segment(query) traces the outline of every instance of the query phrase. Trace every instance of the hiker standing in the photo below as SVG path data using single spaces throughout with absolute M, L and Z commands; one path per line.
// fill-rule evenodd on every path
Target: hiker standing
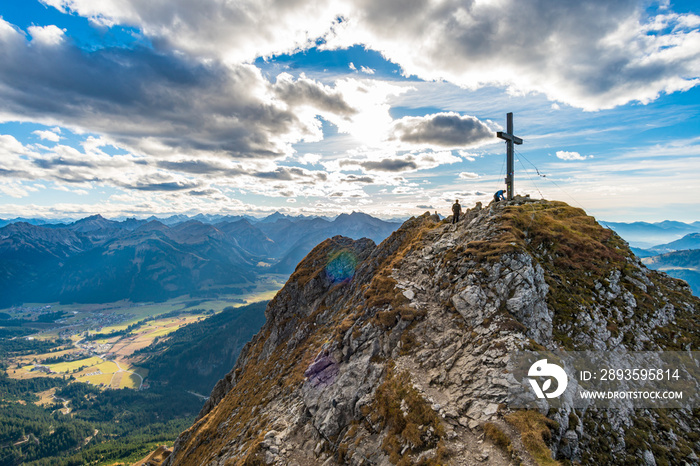
M 497 203 L 498 202 L 502 200 L 505 200 L 504 190 L 498 190 L 494 195 L 494 199 Z
M 461 211 L 461 205 L 459 204 L 459 200 L 456 200 L 452 207 L 453 217 L 452 222 L 453 224 L 458 222 Z

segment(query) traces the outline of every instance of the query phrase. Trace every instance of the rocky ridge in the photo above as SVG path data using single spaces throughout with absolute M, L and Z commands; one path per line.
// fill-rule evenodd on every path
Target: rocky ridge
M 243 350 L 233 370 L 217 384 L 195 424 L 179 437 L 166 464 L 498 464 L 698 464 L 700 421 L 696 410 L 577 410 L 565 405 L 558 409 L 510 410 L 504 403 L 514 379 L 507 370 L 512 352 L 522 349 L 607 350 L 611 349 L 697 351 L 700 335 L 695 322 L 700 303 L 682 282 L 645 268 L 616 234 L 599 226 L 592 217 L 563 203 L 520 198 L 469 210 L 456 226 L 428 214 L 410 220 L 377 247 L 372 241 L 335 237 L 320 244 L 300 263 L 286 285 L 266 307 L 266 325 Z

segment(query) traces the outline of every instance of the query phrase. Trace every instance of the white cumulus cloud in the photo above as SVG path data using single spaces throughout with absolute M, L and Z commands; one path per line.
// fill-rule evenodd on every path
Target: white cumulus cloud
M 31 134 L 34 134 L 38 136 L 41 140 L 47 140 L 53 142 L 58 142 L 61 138 L 61 136 L 52 130 L 36 130 Z
M 580 153 L 572 151 L 557 151 L 556 153 L 556 157 L 560 159 L 568 161 L 577 160 L 584 160 L 590 157 L 591 156 L 582 156 Z
M 32 43 L 37 43 L 50 46 L 61 44 L 65 38 L 64 29 L 61 29 L 54 25 L 50 25 L 48 26 L 31 26 L 27 28 L 28 32 L 32 37 Z

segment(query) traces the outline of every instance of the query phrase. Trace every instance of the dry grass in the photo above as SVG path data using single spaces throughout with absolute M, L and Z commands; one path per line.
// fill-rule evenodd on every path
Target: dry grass
M 485 437 L 489 439 L 496 445 L 504 451 L 509 454 L 512 452 L 512 444 L 510 438 L 495 424 L 491 422 L 486 422 L 483 426 Z
M 599 275 L 608 271 L 612 264 L 618 264 L 630 255 L 623 242 L 610 230 L 599 225 L 593 217 L 586 215 L 582 209 L 572 207 L 562 202 L 551 201 L 547 203 L 536 203 L 519 206 L 508 206 L 501 217 L 502 231 L 500 242 L 509 241 L 531 250 L 537 256 L 541 256 L 545 253 L 550 255 L 555 266 L 564 269 L 584 270 Z
M 546 442 L 551 441 L 551 429 L 559 427 L 557 423 L 534 410 L 519 410 L 505 416 L 505 420 L 520 432 L 523 443 L 528 451 L 540 466 L 556 466 L 561 464 L 552 458 L 552 453 Z
M 54 404 L 58 401 L 53 398 L 53 396 L 57 390 L 55 387 L 50 389 L 36 394 L 40 399 L 34 403 L 40 406 L 46 406 Z

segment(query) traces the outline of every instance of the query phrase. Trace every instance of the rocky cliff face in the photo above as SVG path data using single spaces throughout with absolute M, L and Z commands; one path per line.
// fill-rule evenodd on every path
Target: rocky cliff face
M 698 464 L 700 421 L 696 410 L 576 410 L 566 404 L 559 409 L 511 410 L 504 403 L 512 380 L 507 370 L 511 354 L 520 349 L 608 350 L 612 349 L 698 351 L 700 332 L 695 321 L 700 304 L 684 283 L 645 268 L 616 234 L 603 228 L 583 212 L 560 202 L 517 200 L 471 209 L 456 226 L 428 214 L 408 221 L 378 247 L 371 241 L 335 237 L 322 243 L 308 255 L 266 309 L 267 324 L 243 350 L 233 370 L 219 382 L 195 424 L 178 438 L 168 464 L 556 464 Z

